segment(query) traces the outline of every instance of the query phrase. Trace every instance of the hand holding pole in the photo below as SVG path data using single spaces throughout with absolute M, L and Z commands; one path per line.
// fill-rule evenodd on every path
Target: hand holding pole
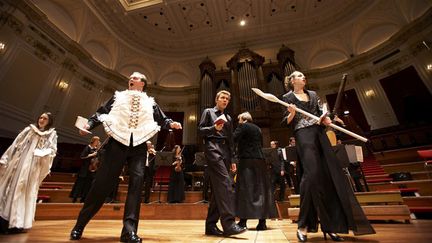
M 272 94 L 266 93 L 257 88 L 252 88 L 252 89 L 256 94 L 269 101 L 281 104 L 282 105 L 287 107 L 290 105 L 289 104 L 283 101 L 282 101 Z M 364 142 L 368 142 L 368 139 L 359 135 L 348 130 L 331 123 L 329 126 L 348 135 L 349 135 Z M 312 114 L 297 107 L 296 108 L 295 107 L 297 113 L 298 112 L 304 115 L 317 121 L 320 121 L 320 117 L 318 117 Z

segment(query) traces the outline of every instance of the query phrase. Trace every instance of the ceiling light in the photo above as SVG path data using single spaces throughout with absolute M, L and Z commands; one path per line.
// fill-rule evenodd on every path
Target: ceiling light
M 2 42 L 0 42 L 0 53 L 4 53 L 6 48 L 6 44 Z
M 246 22 L 245 20 L 241 20 L 240 22 L 240 26 L 245 26 Z
M 189 119 L 190 122 L 195 122 L 196 120 L 196 119 L 195 115 L 190 115 L 188 119 Z
M 431 71 L 432 69 L 432 64 L 428 64 L 427 66 L 427 70 Z
M 370 89 L 366 91 L 365 94 L 367 97 L 374 97 L 375 95 L 375 94 L 374 90 Z
M 67 81 L 61 80 L 58 84 L 58 88 L 62 91 L 66 90 L 67 89 L 69 85 Z

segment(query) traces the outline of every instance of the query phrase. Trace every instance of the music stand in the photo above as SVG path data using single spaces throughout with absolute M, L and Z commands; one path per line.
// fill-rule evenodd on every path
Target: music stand
M 169 183 L 169 178 L 171 170 L 171 166 L 173 162 L 173 158 L 174 152 L 170 152 L 160 151 L 162 152 L 157 152 L 155 156 L 155 165 L 157 168 L 154 177 L 154 182 L 159 184 L 159 190 L 158 201 L 154 201 L 160 203 L 161 203 L 161 195 L 162 183 Z
M 354 192 L 354 186 L 352 181 L 351 180 L 351 175 L 348 169 L 348 168 L 351 162 L 352 163 L 363 162 L 363 158 L 362 149 L 360 146 L 348 145 L 339 144 L 335 146 L 333 146 L 333 149 L 339 161 L 341 166 L 346 174 Z M 361 173 L 367 192 L 369 189 L 366 181 L 364 177 L 363 171 L 360 165 Z
M 286 148 L 285 146 L 286 161 L 298 161 L 296 146 L 287 146 Z
M 198 166 L 206 166 L 207 164 L 207 163 L 204 152 L 196 152 L 195 155 L 195 159 L 193 164 L 197 165 Z
M 276 148 L 262 148 L 262 151 L 264 155 L 265 159 L 267 165 L 271 165 L 279 161 L 279 158 L 278 153 Z
M 206 160 L 204 152 L 196 152 L 195 155 L 195 159 L 193 163 L 194 165 L 199 167 L 200 168 L 204 168 L 205 171 L 207 168 L 207 160 Z M 193 174 L 192 176 L 192 187 L 194 187 L 195 180 L 195 176 Z M 204 200 L 202 200 L 195 202 L 194 203 L 194 204 L 203 203 L 207 201 L 203 199 Z M 203 180 L 205 180 L 204 176 L 206 175 L 203 175 Z M 207 172 L 203 171 L 204 174 Z M 192 173 L 194 173 L 193 171 Z
M 336 156 L 338 159 L 342 168 L 346 168 L 349 166 L 350 160 L 348 156 L 347 150 L 346 149 L 346 145 L 341 144 L 337 144 L 339 145 L 333 146 L 333 151 L 335 152 Z

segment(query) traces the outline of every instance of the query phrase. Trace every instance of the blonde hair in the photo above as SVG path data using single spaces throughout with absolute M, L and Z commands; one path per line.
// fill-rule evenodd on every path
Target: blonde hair
M 221 91 L 217 92 L 215 99 L 215 101 L 217 101 L 221 94 L 225 94 L 226 95 L 229 97 L 230 100 L 231 96 L 230 92 L 229 92 L 225 90 L 219 90 Z
M 242 118 L 240 119 L 250 122 L 254 121 L 253 120 L 251 114 L 248 112 L 244 112 L 238 115 L 238 119 Z

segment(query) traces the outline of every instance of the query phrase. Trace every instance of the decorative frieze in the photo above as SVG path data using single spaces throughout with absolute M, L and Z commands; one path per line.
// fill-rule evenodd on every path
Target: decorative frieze
M 12 30 L 18 35 L 21 35 L 24 29 L 24 24 L 14 16 L 9 14 L 9 13 L 3 11 L 3 12 L 0 13 L 0 21 L 1 25 L 0 26 L 4 24 L 4 23 Z
M 432 43 L 432 42 L 428 41 L 421 41 L 413 44 L 409 47 L 410 53 L 414 56 L 416 56 L 421 53 L 426 51 L 430 51 L 430 50 Z M 429 50 L 428 48 L 429 46 Z
M 93 88 L 96 88 L 96 84 L 95 81 L 87 77 L 83 77 L 81 80 L 81 86 L 90 91 L 92 91 Z
M 70 59 L 65 59 L 62 63 L 62 67 L 67 70 L 71 71 L 72 73 L 76 73 L 78 68 L 76 64 Z
M 372 76 L 371 72 L 368 70 L 364 70 L 357 72 L 354 74 L 354 78 L 353 78 L 355 82 L 359 82 L 364 79 L 370 79 Z
M 388 62 L 374 70 L 374 73 L 378 75 L 383 74 L 381 73 L 386 73 L 389 75 L 393 74 L 401 70 L 402 65 L 406 62 L 410 60 L 410 56 L 409 55 L 405 55 L 393 60 L 392 60 Z

